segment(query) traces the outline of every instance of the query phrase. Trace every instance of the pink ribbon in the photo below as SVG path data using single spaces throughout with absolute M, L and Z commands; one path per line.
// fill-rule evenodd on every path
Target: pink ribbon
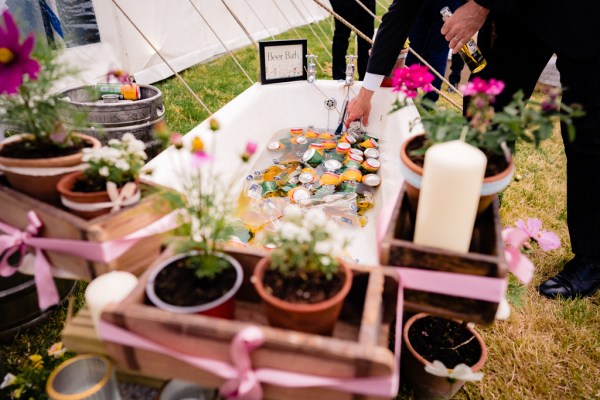
M 225 382 L 220 388 L 220 394 L 228 399 L 245 400 L 258 400 L 262 399 L 262 390 L 255 372 L 253 371 L 250 356 L 250 352 L 261 345 L 265 341 L 263 332 L 258 328 L 253 326 L 244 329 L 235 336 L 231 344 L 230 351 L 230 356 L 232 361 L 238 372 L 238 376 L 231 380 Z
M 8 234 L 0 236 L 0 253 L 3 257 L 0 261 L 0 276 L 5 277 L 12 276 L 17 270 L 18 266 L 25 255 L 28 246 L 32 246 L 35 241 L 33 238 L 39 234 L 43 225 L 36 213 L 31 211 L 27 214 L 29 222 L 27 227 L 23 232 L 17 229 L 0 223 L 0 228 Z M 59 294 L 52 278 L 51 267 L 40 248 L 33 246 L 35 249 L 35 265 L 34 263 L 35 274 L 34 278 L 37 290 L 39 307 L 42 311 L 59 303 Z M 9 259 L 19 253 L 19 257 L 15 265 L 11 265 Z
M 514 228 L 506 228 L 502 230 L 502 238 L 505 245 L 505 258 L 506 258 L 509 271 L 513 273 L 523 284 L 528 284 L 532 279 L 534 271 L 534 265 L 528 258 L 521 253 L 520 249 L 524 243 L 528 241 L 530 237 L 527 233 L 520 229 Z
M 37 237 L 40 233 L 43 225 L 37 214 L 33 211 L 28 211 L 29 224 L 27 228 L 23 231 L 4 223 L 0 222 L 0 231 L 7 233 L 0 236 L 0 276 L 7 277 L 15 273 L 28 247 L 35 249 L 35 279 L 40 309 L 44 310 L 51 306 L 58 304 L 60 299 L 51 272 L 51 267 L 42 250 L 56 251 L 80 257 L 87 260 L 98 262 L 109 262 L 119 257 L 129 249 L 142 238 L 165 232 L 175 228 L 178 224 L 174 212 L 139 230 L 128 235 L 121 239 L 98 243 L 78 240 L 43 238 Z M 10 258 L 20 252 L 20 258 L 15 265 L 10 265 Z
M 143 349 L 173 357 L 203 370 L 208 371 L 227 380 L 220 388 L 221 394 L 229 399 L 244 400 L 258 400 L 262 398 L 261 383 L 290 388 L 324 387 L 344 392 L 361 394 L 369 396 L 390 397 L 396 396 L 399 386 L 400 350 L 402 334 L 402 320 L 404 289 L 420 290 L 453 296 L 464 297 L 487 301 L 498 302 L 503 298 L 505 287 L 505 279 L 397 267 L 398 283 L 398 301 L 396 312 L 396 338 L 394 351 L 395 363 L 394 371 L 388 376 L 348 378 L 332 378 L 265 368 L 253 369 L 251 365 L 250 352 L 258 347 L 264 340 L 263 334 L 258 327 L 247 327 L 240 331 L 233 339 L 230 350 L 231 363 L 186 354 L 160 344 L 104 321 L 100 320 L 100 335 L 103 340 L 131 347 Z

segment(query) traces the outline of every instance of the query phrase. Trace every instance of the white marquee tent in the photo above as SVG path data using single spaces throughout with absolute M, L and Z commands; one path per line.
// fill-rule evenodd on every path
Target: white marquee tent
M 39 37 L 61 42 L 65 49 L 63 57 L 74 65 L 82 69 L 80 79 L 85 83 L 94 83 L 102 80 L 110 69 L 119 68 L 127 71 L 133 75 L 138 83 L 152 83 L 173 75 L 170 70 L 134 26 L 134 24 L 178 72 L 184 69 L 226 52 L 225 48 L 211 30 L 215 31 L 228 50 L 232 50 L 249 45 L 251 41 L 241 27 L 240 22 L 255 41 L 269 39 L 274 35 L 302 25 L 324 19 L 329 15 L 311 0 L 0 0 L 0 11 L 7 8 L 21 21 L 21 25 L 37 33 Z M 239 24 L 232 14 L 239 19 Z

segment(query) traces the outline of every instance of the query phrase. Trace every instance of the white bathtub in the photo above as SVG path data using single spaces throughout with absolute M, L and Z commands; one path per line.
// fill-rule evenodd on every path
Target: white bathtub
M 239 177 L 231 189 L 236 196 L 240 193 L 245 175 L 261 166 L 251 160 L 242 173 L 235 168 L 239 163 L 239 156 L 243 151 L 248 140 L 254 141 L 259 145 L 257 153 L 267 152 L 266 145 L 277 131 L 288 128 L 312 126 L 336 130 L 339 113 L 335 111 L 327 112 L 324 102 L 328 98 L 334 98 L 337 103 L 337 111 L 341 109 L 346 93 L 342 82 L 320 81 L 310 84 L 305 81 L 267 85 L 255 84 L 214 114 L 221 127 L 214 135 L 208 128 L 208 121 L 204 121 L 186 135 L 186 141 L 199 134 L 206 142 L 208 151 L 212 150 L 211 140 L 215 139 L 214 171 L 226 179 L 234 169 Z M 402 179 L 399 170 L 399 151 L 401 142 L 410 135 L 409 125 L 418 115 L 416 108 L 407 107 L 393 114 L 388 114 L 396 94 L 389 89 L 379 89 L 373 97 L 370 121 L 367 131 L 380 138 L 380 158 L 382 165 L 379 174 L 383 182 L 376 192 L 375 208 L 366 213 L 369 219 L 367 226 L 362 228 L 340 229 L 340 235 L 347 235 L 352 241 L 349 250 L 353 259 L 364 264 L 378 264 L 378 249 L 375 228 L 377 217 L 385 204 L 394 204 Z M 181 175 L 180 165 L 189 165 L 175 149 L 168 149 L 147 164 L 154 171 L 151 179 L 157 183 L 178 189 Z M 360 82 L 351 87 L 351 99 L 359 91 Z

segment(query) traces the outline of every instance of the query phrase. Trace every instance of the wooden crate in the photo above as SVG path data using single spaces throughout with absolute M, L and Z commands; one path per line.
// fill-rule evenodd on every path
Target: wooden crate
M 27 213 L 33 209 L 44 225 L 41 237 L 61 239 L 82 240 L 93 242 L 105 242 L 122 238 L 156 221 L 168 213 L 168 209 L 159 198 L 158 186 L 142 181 L 141 188 L 143 195 L 141 201 L 135 205 L 124 208 L 117 213 L 104 215 L 90 220 L 86 220 L 70 213 L 64 209 L 35 199 L 0 183 L 0 221 L 20 229 L 25 229 L 29 223 Z M 159 256 L 164 235 L 154 235 L 140 240 L 134 246 L 119 257 L 107 263 L 94 262 L 60 252 L 46 251 L 45 253 L 53 266 L 85 280 L 90 280 L 97 276 L 110 271 L 117 270 L 129 271 L 138 275 Z
M 477 218 L 470 246 L 469 253 L 461 253 L 419 245 L 413 242 L 416 211 L 411 206 L 403 186 L 387 230 L 380 246 L 380 261 L 384 265 L 410 267 L 422 269 L 475 275 L 479 276 L 505 278 L 507 271 L 504 255 L 504 247 L 501 236 L 498 199 L 494 199 L 493 204 Z M 485 324 L 493 323 L 498 304 L 491 302 L 424 292 L 413 290 L 405 290 L 405 310 L 419 311 Z
M 153 341 L 188 354 L 229 362 L 230 343 L 237 332 L 249 325 L 260 325 L 265 334 L 266 342 L 251 353 L 253 368 L 271 368 L 320 376 L 346 378 L 372 376 L 388 376 L 394 372 L 395 359 L 393 352 L 388 348 L 390 327 L 389 320 L 383 317 L 395 314 L 395 292 L 388 299 L 384 298 L 384 282 L 391 279 L 384 276 L 381 268 L 353 265 L 353 286 L 346 300 L 332 337 L 328 337 L 268 327 L 259 299 L 250 280 L 252 272 L 262 253 L 244 250 L 234 250 L 228 252 L 240 262 L 245 272 L 244 282 L 237 296 L 236 319 L 231 321 L 196 315 L 177 314 L 164 311 L 149 305 L 144 288 L 149 276 L 150 269 L 141 278 L 138 286 L 129 297 L 119 304 L 109 306 L 102 314 L 103 319 Z M 108 353 L 116 361 L 119 368 L 140 373 L 147 376 L 162 379 L 176 378 L 196 382 L 206 387 L 219 387 L 224 381 L 209 371 L 200 370 L 169 356 L 113 343 L 105 342 Z M 264 397 L 268 399 L 323 399 L 342 400 L 379 397 L 365 397 L 323 388 L 302 388 L 292 389 L 263 383 Z M 86 347 L 86 343 L 65 330 L 64 340 L 69 348 Z

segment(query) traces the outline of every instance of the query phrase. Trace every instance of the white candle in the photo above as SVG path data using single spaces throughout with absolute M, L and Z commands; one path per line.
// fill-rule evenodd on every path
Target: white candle
M 446 249 L 458 252 L 468 252 L 473 230 L 487 159 L 482 151 L 461 141 L 453 141 L 432 146 L 425 154 L 424 170 L 417 211 L 414 241 L 417 244 Z
M 102 311 L 108 304 L 122 301 L 134 289 L 139 280 L 131 273 L 122 271 L 113 271 L 100 276 L 92 281 L 88 286 L 85 292 L 85 299 L 88 306 L 97 335 L 99 336 L 98 324 Z

